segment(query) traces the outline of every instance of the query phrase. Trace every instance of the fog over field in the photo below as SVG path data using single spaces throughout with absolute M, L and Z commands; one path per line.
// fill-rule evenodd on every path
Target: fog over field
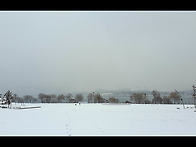
M 92 92 L 98 89 L 116 90 L 126 88 L 133 90 L 145 90 L 172 91 L 176 89 L 180 91 L 188 90 L 192 90 L 192 85 L 196 83 L 195 77 L 196 73 L 195 63 L 196 47 L 195 41 L 196 35 L 196 11 L 99 11 L 1 11 L 0 14 L 0 65 L 1 69 L 0 82 L 0 92 L 3 93 L 10 90 L 19 95 L 37 95 L 40 93 L 56 94 L 74 92 Z

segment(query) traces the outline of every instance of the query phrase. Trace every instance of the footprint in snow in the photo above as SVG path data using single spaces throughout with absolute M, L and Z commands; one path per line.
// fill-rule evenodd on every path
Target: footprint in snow
M 70 136 L 71 136 L 71 129 L 69 125 L 67 123 L 66 126 L 66 134 Z

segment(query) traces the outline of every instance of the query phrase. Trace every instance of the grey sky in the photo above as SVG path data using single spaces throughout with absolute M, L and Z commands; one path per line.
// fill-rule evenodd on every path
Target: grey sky
M 160 91 L 187 90 L 192 89 L 192 85 L 196 83 L 196 12 L 192 11 L 189 12 L 185 11 L 167 11 L 163 12 L 159 11 L 121 11 L 111 11 L 107 12 L 101 11 L 42 11 L 13 11 L 9 12 L 1 11 L 0 16 L 0 92 L 4 93 L 9 90 L 20 95 L 26 94 L 53 93 L 61 93 L 83 91 L 91 92 L 99 88 L 104 89 L 114 89 L 129 88 L 133 90 L 139 89 L 156 90 Z

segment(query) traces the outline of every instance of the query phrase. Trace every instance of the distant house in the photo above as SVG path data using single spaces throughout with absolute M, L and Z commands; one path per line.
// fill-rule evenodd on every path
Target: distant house
M 76 99 L 71 99 L 70 98 L 69 103 L 77 103 Z
M 132 103 L 129 101 L 125 101 L 125 103 Z

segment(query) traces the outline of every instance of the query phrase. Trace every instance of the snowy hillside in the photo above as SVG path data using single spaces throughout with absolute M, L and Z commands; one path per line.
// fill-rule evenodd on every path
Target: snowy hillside
M 141 104 L 85 104 L 77 105 L 65 103 L 53 104 L 39 104 L 24 104 L 27 106 L 41 106 L 41 108 L 27 109 L 10 109 L 0 108 L 0 136 L 147 136 L 151 135 L 170 136 L 176 135 L 185 136 L 191 136 L 196 135 L 196 115 L 195 108 L 193 108 L 193 105 L 186 105 L 187 109 L 183 109 L 183 105 L 159 105 L 147 104 L 149 105 Z M 13 106 L 16 104 L 12 104 Z

